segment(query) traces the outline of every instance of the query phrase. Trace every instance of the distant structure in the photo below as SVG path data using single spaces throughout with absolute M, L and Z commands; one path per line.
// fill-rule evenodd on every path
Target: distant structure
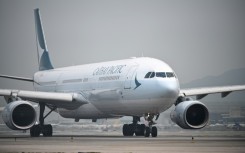
M 223 102 L 221 106 L 220 103 L 213 103 L 215 104 L 208 105 L 208 107 L 210 110 L 210 124 L 217 124 L 215 123 L 224 124 L 231 124 L 240 123 L 245 124 L 245 106 L 241 106 L 228 104 Z

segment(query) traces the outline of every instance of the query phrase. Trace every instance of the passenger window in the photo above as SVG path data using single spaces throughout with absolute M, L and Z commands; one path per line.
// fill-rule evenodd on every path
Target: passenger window
M 156 75 L 156 77 L 166 78 L 166 76 L 165 72 L 157 72 Z
M 150 78 L 156 77 L 155 76 L 155 72 L 152 72 Z
M 148 72 L 145 76 L 145 78 L 149 78 L 152 72 Z
M 174 74 L 171 72 L 166 72 L 167 77 L 169 78 L 174 77 Z

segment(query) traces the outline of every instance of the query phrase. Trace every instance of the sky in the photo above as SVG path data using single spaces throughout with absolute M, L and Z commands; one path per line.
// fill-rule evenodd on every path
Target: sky
M 181 84 L 185 83 L 208 76 L 217 76 L 229 70 L 243 68 L 245 67 L 245 1 L 241 0 L 178 0 L 102 0 L 73 0 L 69 1 L 65 0 L 0 0 L 0 74 L 30 77 L 38 70 L 37 52 L 34 17 L 33 10 L 39 7 L 43 24 L 48 48 L 54 67 L 62 67 L 90 63 L 124 59 L 131 57 L 139 57 L 143 56 L 156 58 L 165 61 L 173 68 L 177 75 Z M 6 79 L 0 79 L 0 88 L 13 88 L 29 90 L 33 88 L 31 83 L 15 81 Z

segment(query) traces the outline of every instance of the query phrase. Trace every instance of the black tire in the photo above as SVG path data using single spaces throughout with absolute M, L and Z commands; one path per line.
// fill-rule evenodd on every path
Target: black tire
M 129 125 L 128 124 L 124 124 L 123 127 L 123 135 L 125 136 L 129 136 L 128 132 L 129 130 Z
M 144 135 L 145 137 L 149 137 L 150 135 L 150 128 L 149 127 L 145 127 Z
M 141 132 L 141 136 L 144 136 L 144 132 L 146 127 L 145 124 L 141 124 L 140 126 Z
M 39 125 L 34 125 L 34 126 L 30 128 L 30 136 L 33 137 L 39 137 L 41 133 L 41 129 Z
M 138 124 L 135 130 L 135 135 L 138 136 L 144 136 L 145 126 L 144 124 Z
M 135 131 L 135 127 L 136 129 L 135 125 L 131 124 L 129 124 L 128 136 L 133 136 Z
M 43 136 L 46 137 L 51 137 L 53 133 L 53 129 L 51 125 L 49 123 L 48 125 L 44 125 L 42 129 Z
M 157 137 L 157 129 L 154 125 L 154 127 L 152 127 L 152 134 L 151 132 L 152 137 Z
M 135 130 L 135 135 L 138 136 L 142 136 L 142 130 L 141 125 L 137 124 Z M 143 132 L 144 132 L 144 131 L 143 130 Z

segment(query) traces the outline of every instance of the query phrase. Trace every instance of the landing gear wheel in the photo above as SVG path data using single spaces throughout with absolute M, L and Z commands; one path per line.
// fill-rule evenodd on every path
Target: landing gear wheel
M 145 125 L 143 124 L 139 125 L 141 124 L 133 125 L 135 124 L 124 124 L 123 127 L 123 135 L 126 136 L 133 136 L 135 134 L 137 136 L 144 136 Z
M 145 137 L 149 137 L 150 135 L 150 128 L 149 127 L 145 127 L 144 135 Z
M 39 125 L 33 125 L 35 126 L 31 127 L 30 132 L 31 137 L 39 137 L 41 133 L 41 129 Z
M 138 124 L 136 127 L 135 131 L 135 135 L 138 136 L 144 136 L 145 126 L 144 124 Z
M 46 137 L 51 137 L 53 132 L 52 126 L 49 124 L 48 125 L 44 125 L 42 129 L 43 136 Z
M 141 136 L 141 129 L 140 125 L 136 125 L 135 132 L 136 137 L 137 136 Z
M 152 127 L 152 132 L 151 133 L 152 137 L 157 137 L 157 129 L 154 125 L 154 127 Z
M 131 124 L 127 125 L 129 124 L 124 124 L 123 129 L 123 135 L 126 136 L 133 136 L 134 134 L 134 126 Z
M 124 124 L 123 127 L 123 135 L 125 136 L 129 136 L 128 132 L 129 130 L 129 125 L 128 124 Z
M 141 136 L 144 136 L 144 132 L 146 127 L 145 124 L 141 124 L 140 126 L 141 132 Z
M 133 116 L 133 123 L 131 124 L 124 124 L 123 127 L 122 131 L 124 136 L 133 136 L 135 133 L 135 136 L 144 136 L 145 134 L 145 128 L 146 128 L 145 124 L 138 124 L 139 121 L 140 123 L 140 117 L 136 116 Z M 148 131 L 149 134 L 147 135 L 150 135 L 150 129 L 149 131 L 148 129 L 149 133 Z
M 135 127 L 133 124 L 129 124 L 128 136 L 133 136 L 134 135 L 134 131 Z

